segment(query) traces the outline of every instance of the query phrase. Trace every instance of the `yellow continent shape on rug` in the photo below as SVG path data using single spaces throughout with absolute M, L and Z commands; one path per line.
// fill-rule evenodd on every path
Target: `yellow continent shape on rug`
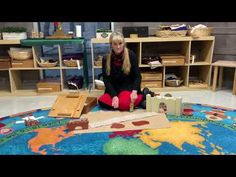
M 160 147 L 163 142 L 167 142 L 173 145 L 179 149 L 184 151 L 183 147 L 183 143 L 187 143 L 196 147 L 200 149 L 199 151 L 203 154 L 207 154 L 205 150 L 204 151 L 205 147 L 202 143 L 206 140 L 205 139 L 201 134 L 201 129 L 195 125 L 200 125 L 204 127 L 206 123 L 202 122 L 181 122 L 177 121 L 175 122 L 170 122 L 170 128 L 165 129 L 145 130 L 141 131 L 136 137 L 143 141 L 143 142 L 149 146 L 154 149 Z M 212 144 L 211 146 L 213 150 L 211 154 L 220 154 L 220 152 L 221 148 L 216 146 Z

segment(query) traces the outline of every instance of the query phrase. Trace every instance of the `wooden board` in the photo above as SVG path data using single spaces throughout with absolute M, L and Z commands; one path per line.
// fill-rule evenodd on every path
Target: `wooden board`
M 107 125 L 99 127 L 94 128 L 90 128 L 86 130 L 76 130 L 73 132 L 77 134 L 86 133 L 105 132 L 123 131 L 128 130 L 133 130 L 152 129 L 165 128 L 169 128 L 170 126 L 168 119 L 167 119 L 165 114 L 160 114 L 153 116 L 139 119 L 135 120 L 131 120 L 123 122 L 118 122 L 124 126 L 123 128 L 112 128 L 112 125 Z M 107 120 L 112 118 L 113 117 L 129 115 L 135 114 L 142 113 L 146 112 L 146 110 L 134 110 L 134 112 L 130 113 L 130 112 L 110 111 L 105 111 L 91 112 L 87 114 L 82 115 L 81 117 L 89 119 L 89 123 L 94 123 L 98 121 Z M 140 122 L 141 121 L 150 122 L 147 124 L 138 126 L 136 125 L 135 127 L 134 123 Z
M 183 59 L 186 57 L 183 55 L 169 54 L 162 54 L 160 55 L 161 59 Z
M 76 93 L 74 94 L 59 95 L 56 100 L 48 116 L 53 117 L 65 117 L 74 118 L 78 118 L 80 117 L 85 103 L 88 95 L 87 93 L 80 94 Z
M 87 97 L 85 104 L 83 109 L 82 114 L 86 114 L 87 113 L 97 105 L 97 97 Z
M 215 66 L 226 67 L 231 67 L 235 68 L 236 66 L 236 61 L 230 61 L 224 60 L 220 60 L 215 62 L 211 65 Z

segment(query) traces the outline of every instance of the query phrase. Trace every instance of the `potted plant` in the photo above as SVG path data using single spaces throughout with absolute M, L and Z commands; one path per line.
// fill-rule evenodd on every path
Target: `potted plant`
M 4 28 L 0 29 L 0 31 L 2 34 L 2 39 L 5 40 L 15 40 L 26 39 L 27 37 L 27 29 L 24 27 L 2 27 Z
M 111 30 L 107 29 L 97 29 L 96 32 L 96 38 L 109 38 L 112 32 Z

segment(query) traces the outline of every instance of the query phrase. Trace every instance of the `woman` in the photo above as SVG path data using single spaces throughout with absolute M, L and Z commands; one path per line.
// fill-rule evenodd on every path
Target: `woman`
M 134 107 L 139 105 L 143 98 L 140 87 L 141 81 L 141 76 L 137 61 L 136 55 L 130 50 L 125 46 L 125 42 L 123 34 L 119 32 L 113 32 L 110 37 L 109 42 L 110 42 L 111 50 L 107 57 L 103 58 L 102 65 L 102 69 L 103 79 L 105 86 L 105 93 L 100 97 L 98 101 L 100 105 L 105 108 L 111 109 L 128 110 L 130 109 L 130 104 L 133 103 Z

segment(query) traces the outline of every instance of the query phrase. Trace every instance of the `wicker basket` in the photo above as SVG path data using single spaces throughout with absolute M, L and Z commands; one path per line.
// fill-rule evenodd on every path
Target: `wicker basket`
M 210 36 L 212 34 L 213 28 L 209 27 L 205 28 L 199 28 L 195 29 L 192 33 L 190 29 L 188 32 L 188 36 L 189 35 L 194 38 L 205 37 L 206 36 Z
M 179 79 L 175 80 L 167 80 L 165 81 L 166 85 L 172 87 L 176 87 L 180 86 L 183 82 L 183 80 L 177 80 Z
M 165 38 L 174 37 L 182 37 L 186 36 L 186 35 L 188 31 L 186 30 L 177 31 L 165 30 L 159 30 L 157 31 L 156 32 L 156 36 L 159 37 Z
M 63 60 L 64 65 L 68 67 L 77 67 L 77 60 Z
M 50 68 L 51 67 L 55 67 L 57 64 L 57 62 L 50 63 L 48 62 L 40 62 L 42 63 L 38 62 L 38 65 L 41 67 Z
M 53 63 L 48 63 L 44 62 L 46 63 L 38 63 L 40 67 L 47 67 L 45 68 L 54 67 L 57 65 L 57 62 Z
M 23 51 L 11 50 L 13 51 L 8 51 L 10 57 L 15 60 L 25 60 L 32 59 L 33 57 L 32 51 L 30 50 Z

